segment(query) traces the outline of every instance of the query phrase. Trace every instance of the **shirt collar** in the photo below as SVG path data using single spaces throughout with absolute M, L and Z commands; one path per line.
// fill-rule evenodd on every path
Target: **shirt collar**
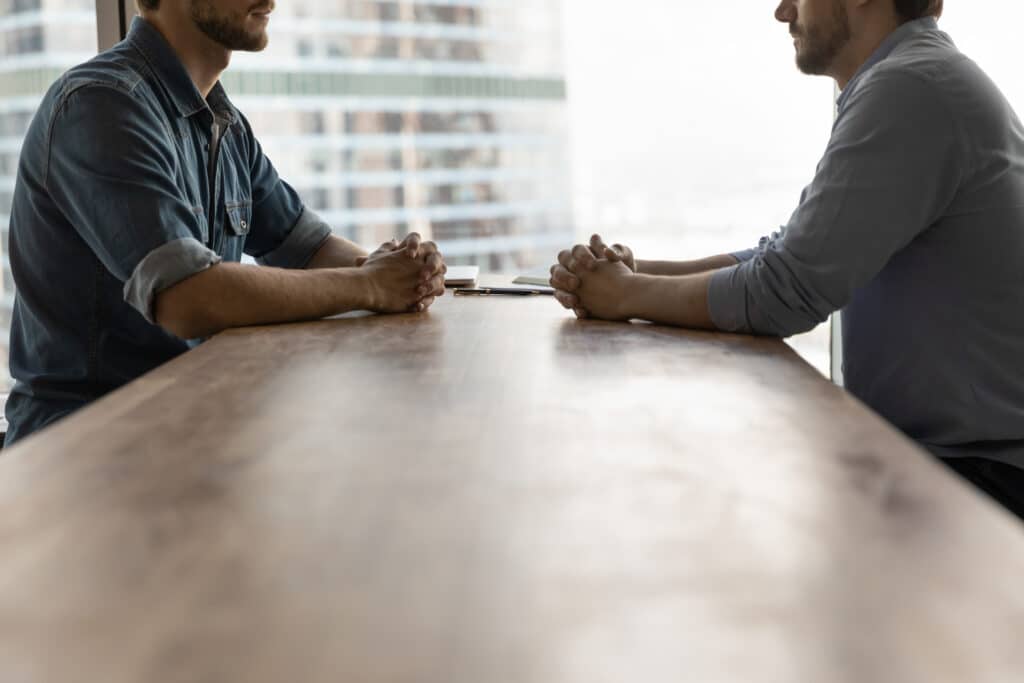
M 126 40 L 143 54 L 159 80 L 167 90 L 181 116 L 187 118 L 205 110 L 211 110 L 230 124 L 236 123 L 238 119 L 237 111 L 228 98 L 220 82 L 215 85 L 205 101 L 201 95 L 177 55 L 166 40 L 155 27 L 140 17 L 135 17 Z
M 911 37 L 929 31 L 938 30 L 937 18 L 930 16 L 904 23 L 890 34 L 858 70 L 842 92 L 837 101 L 839 109 L 843 108 L 857 81 L 872 68 L 889 57 L 898 46 Z

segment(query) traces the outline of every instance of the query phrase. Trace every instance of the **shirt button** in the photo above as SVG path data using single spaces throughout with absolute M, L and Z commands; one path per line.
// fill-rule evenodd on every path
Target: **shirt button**
M 247 222 L 244 220 L 242 220 L 240 224 L 240 227 L 244 230 L 246 230 L 248 227 Z

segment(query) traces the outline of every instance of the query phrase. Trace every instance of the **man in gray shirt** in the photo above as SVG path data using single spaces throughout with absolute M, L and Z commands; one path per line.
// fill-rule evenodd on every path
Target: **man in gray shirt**
M 605 246 L 599 238 L 561 254 L 551 276 L 560 302 L 580 315 L 622 320 L 637 318 L 689 327 L 785 337 L 808 331 L 842 309 L 845 379 L 849 390 L 913 439 L 1024 517 L 1024 284 L 1024 126 L 993 82 L 938 29 L 941 0 L 782 0 L 775 15 L 794 35 L 798 66 L 806 73 L 833 76 L 842 91 L 832 136 L 816 174 L 787 225 L 749 251 L 687 263 L 636 261 L 627 248 Z

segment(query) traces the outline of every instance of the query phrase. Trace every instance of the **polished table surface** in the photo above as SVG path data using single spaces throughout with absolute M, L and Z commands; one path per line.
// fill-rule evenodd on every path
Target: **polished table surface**
M 1024 681 L 1024 527 L 950 476 L 908 441 L 803 363 L 782 342 L 635 325 L 577 322 L 547 298 L 445 298 L 427 316 L 363 317 L 228 332 L 0 456 L 0 681 L 20 682 L 351 682 L 482 683 L 669 681 L 928 681 Z

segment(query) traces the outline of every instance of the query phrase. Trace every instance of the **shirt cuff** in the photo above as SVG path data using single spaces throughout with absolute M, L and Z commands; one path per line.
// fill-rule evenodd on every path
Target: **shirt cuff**
M 306 267 L 317 252 L 330 236 L 332 231 L 331 227 L 316 214 L 309 210 L 304 208 L 298 220 L 282 244 L 275 250 L 257 259 L 259 265 L 290 269 L 302 269 Z
M 748 334 L 752 332 L 747 311 L 747 303 L 745 275 L 745 263 L 720 270 L 713 274 L 708 289 L 708 307 L 711 320 L 717 329 L 727 332 Z
M 763 252 L 774 243 L 780 239 L 786 230 L 785 226 L 781 226 L 779 230 L 768 236 L 762 237 L 759 242 L 758 247 L 731 253 L 730 255 L 737 259 L 741 264 L 752 260 L 759 254 Z
M 757 254 L 759 250 L 757 249 L 749 249 L 741 251 L 732 253 L 730 255 L 735 258 L 741 263 L 743 263 L 752 260 Z
M 124 286 L 124 298 L 127 303 L 137 310 L 152 324 L 156 324 L 154 305 L 157 294 L 200 272 L 204 271 L 221 262 L 222 258 L 194 238 L 183 238 L 165 244 L 150 252 L 136 267 L 131 277 Z

